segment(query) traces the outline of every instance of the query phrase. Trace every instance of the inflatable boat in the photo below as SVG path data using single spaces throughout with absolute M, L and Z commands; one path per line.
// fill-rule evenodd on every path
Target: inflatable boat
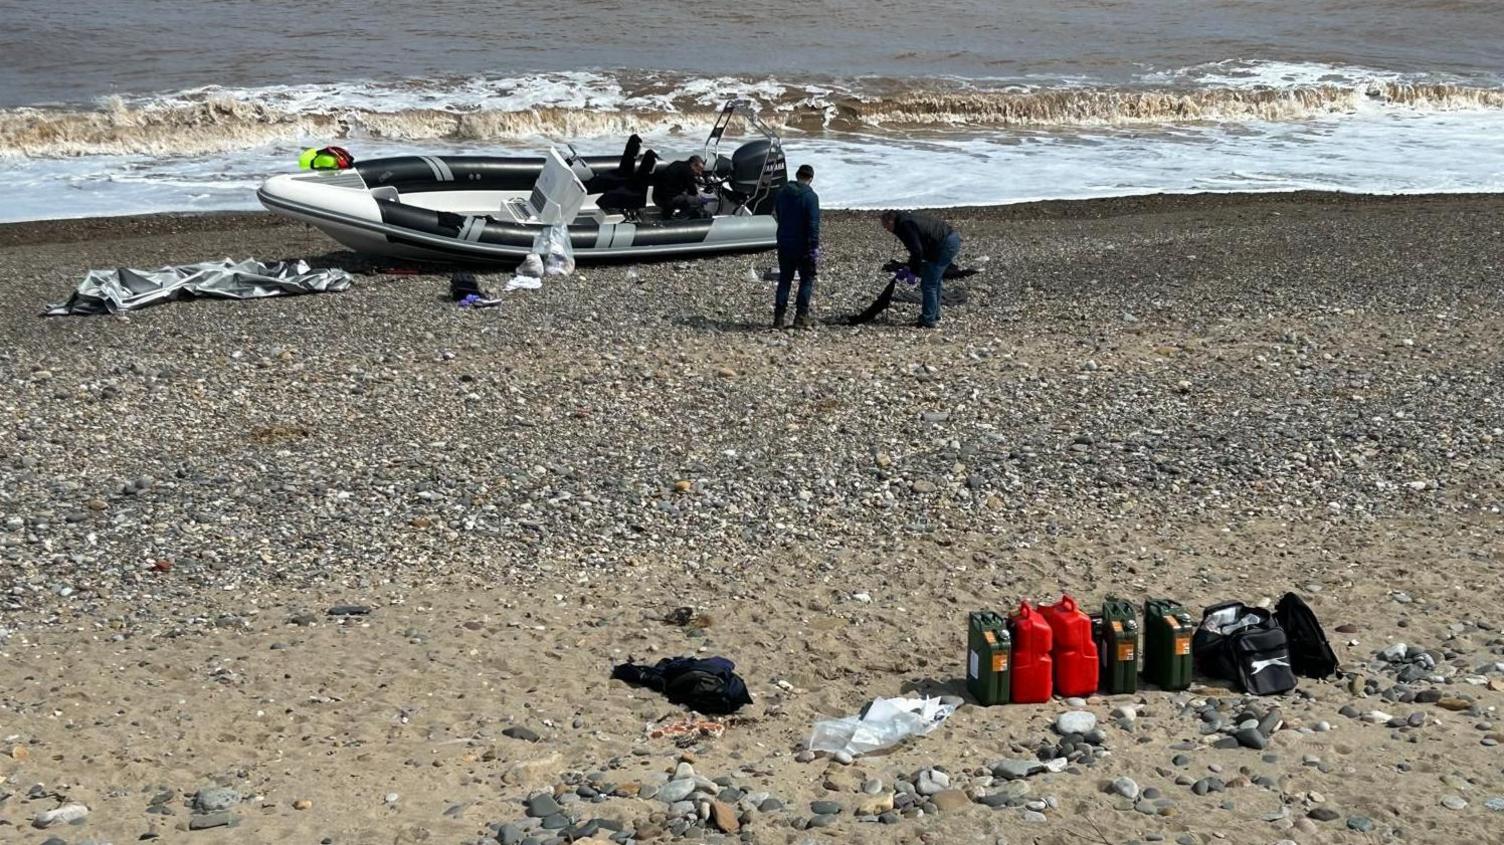
M 538 158 L 415 155 L 356 161 L 342 169 L 272 176 L 258 189 L 258 200 L 269 210 L 310 223 L 349 248 L 367 254 L 442 261 L 515 262 L 532 253 L 541 233 L 564 226 L 576 259 L 660 256 L 766 249 L 775 246 L 774 198 L 787 180 L 786 163 L 779 137 L 752 113 L 748 100 L 727 103 L 706 141 L 699 207 L 670 213 L 659 207 L 647 186 L 636 201 L 620 199 L 625 178 L 649 176 L 665 167 L 629 148 L 620 158 L 580 156 L 557 148 Z M 728 158 L 717 149 L 733 118 L 740 116 L 758 136 L 739 145 Z

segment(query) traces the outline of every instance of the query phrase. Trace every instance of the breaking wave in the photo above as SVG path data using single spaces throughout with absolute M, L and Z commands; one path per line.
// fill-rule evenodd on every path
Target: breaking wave
M 1362 74 L 1314 74 L 1307 79 L 1276 81 L 1160 75 L 1129 85 L 1107 87 L 1070 81 L 1021 84 L 982 81 L 866 79 L 798 84 L 769 80 L 682 78 L 582 72 L 490 80 L 350 84 L 333 91 L 311 85 L 239 90 L 208 88 L 148 98 L 111 97 L 91 107 L 28 107 L 0 110 L 0 156 L 51 157 L 134 154 L 211 154 L 271 145 L 358 139 L 484 143 L 542 136 L 563 139 L 644 134 L 704 133 L 728 92 L 753 98 L 769 122 L 787 130 L 810 132 L 917 132 L 968 128 L 1055 129 L 1133 127 L 1213 122 L 1293 121 L 1379 110 L 1439 111 L 1504 110 L 1504 86 Z
M 856 125 L 947 126 L 968 125 L 1041 128 L 1134 126 L 1196 122 L 1288 121 L 1355 112 L 1377 106 L 1429 111 L 1504 109 L 1504 89 L 1471 88 L 1445 83 L 1385 83 L 1359 89 L 1330 85 L 1283 88 L 1223 88 L 1192 90 L 1158 89 L 1068 89 L 1004 92 L 916 93 L 868 102 L 835 105 L 836 121 Z

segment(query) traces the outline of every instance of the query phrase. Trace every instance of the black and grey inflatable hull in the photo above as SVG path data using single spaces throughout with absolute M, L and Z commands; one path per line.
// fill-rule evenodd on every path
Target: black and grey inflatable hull
M 514 211 L 525 203 L 547 159 L 441 156 L 406 156 L 359 162 L 349 170 L 308 172 L 270 177 L 258 191 L 258 200 L 269 210 L 308 222 L 350 248 L 366 254 L 448 261 L 514 262 L 528 255 L 543 226 Z M 725 214 L 703 219 L 662 219 L 652 208 L 633 221 L 595 207 L 593 194 L 568 227 L 571 247 L 579 260 L 700 254 L 768 249 L 775 245 L 776 223 L 770 214 Z M 598 173 L 616 167 L 615 158 L 585 158 Z

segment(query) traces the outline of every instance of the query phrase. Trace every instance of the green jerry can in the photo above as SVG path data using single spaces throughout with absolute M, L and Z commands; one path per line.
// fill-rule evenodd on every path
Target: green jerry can
M 967 687 L 974 698 L 982 705 L 1006 704 L 1010 701 L 1011 639 L 1006 618 L 992 611 L 977 611 L 969 614 L 969 629 L 967 663 Z
M 1184 690 L 1190 685 L 1192 677 L 1192 655 L 1191 646 L 1195 625 L 1185 608 L 1170 599 L 1148 599 L 1144 606 L 1144 665 L 1143 672 L 1145 680 L 1165 690 Z
M 1111 694 L 1131 693 L 1137 690 L 1139 644 L 1139 623 L 1132 603 L 1110 596 L 1105 599 L 1101 615 L 1093 617 L 1093 634 L 1096 639 L 1099 658 L 1099 691 Z

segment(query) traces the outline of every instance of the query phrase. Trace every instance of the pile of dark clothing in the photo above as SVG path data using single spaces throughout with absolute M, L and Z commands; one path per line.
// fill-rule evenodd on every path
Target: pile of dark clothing
M 633 663 L 620 664 L 613 669 L 612 678 L 652 689 L 665 694 L 671 703 L 687 706 L 698 712 L 708 714 L 728 714 L 753 701 L 744 682 L 734 671 L 734 662 L 721 657 L 702 659 L 687 657 L 664 658 L 652 666 Z

